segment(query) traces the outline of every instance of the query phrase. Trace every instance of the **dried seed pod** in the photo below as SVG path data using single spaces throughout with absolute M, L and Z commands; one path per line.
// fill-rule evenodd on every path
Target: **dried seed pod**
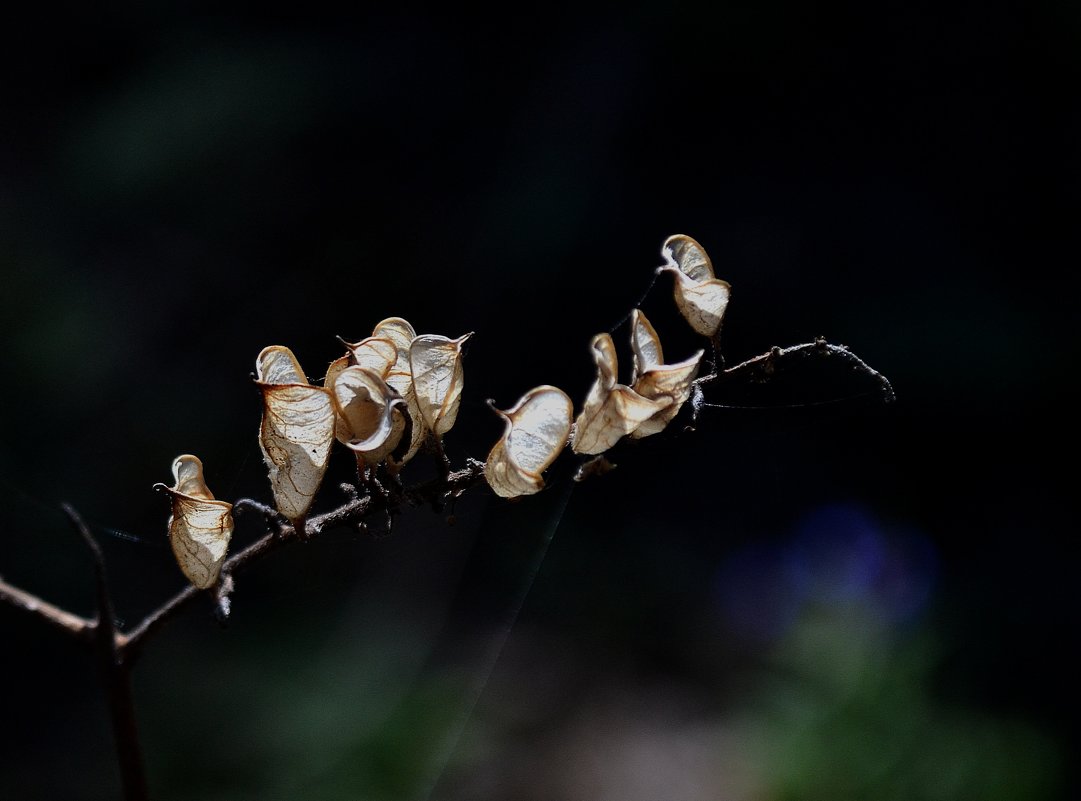
M 514 497 L 536 493 L 545 486 L 541 475 L 554 461 L 565 446 L 570 431 L 573 405 L 566 393 L 556 387 L 544 385 L 529 391 L 511 409 L 504 411 L 492 408 L 506 421 L 503 435 L 490 452 L 485 467 L 485 477 L 494 492 L 501 497 Z
M 260 442 L 278 510 L 295 525 L 307 514 L 325 472 L 335 431 L 335 412 L 333 396 L 327 388 L 310 386 L 290 349 L 280 346 L 271 346 L 260 352 L 256 364 L 256 380 L 263 394 L 264 407 L 260 433 Z
M 323 382 L 323 386 L 329 389 L 333 387 L 334 382 L 339 374 L 352 364 L 352 356 L 349 354 L 338 358 L 331 362 L 327 369 Z
M 633 352 L 631 382 L 632 387 L 639 376 L 646 371 L 662 364 L 664 359 L 662 346 L 659 337 L 651 323 L 642 311 L 636 308 L 632 311 L 631 322 L 631 344 Z
M 347 367 L 358 366 L 370 369 L 382 378 L 387 376 L 397 359 L 397 349 L 393 341 L 378 337 L 368 337 L 356 343 L 350 343 L 338 336 L 339 341 L 343 343 L 348 351 L 347 355 L 335 359 L 328 367 L 323 384 L 328 389 L 332 388 L 336 378 Z
M 582 410 L 575 422 L 573 451 L 583 454 L 599 454 L 611 448 L 619 439 L 635 430 L 640 424 L 673 402 L 668 398 L 653 400 L 644 398 L 632 389 L 616 382 L 618 364 L 614 344 L 609 334 L 603 333 L 592 338 L 591 347 L 598 372 L 597 378 L 590 390 Z
M 405 403 L 397 391 L 390 387 L 375 371 L 359 366 L 351 366 L 342 371 L 336 378 L 332 388 L 338 405 L 336 438 L 356 453 L 369 465 L 379 464 L 397 445 L 406 427 L 402 414 L 405 410 Z
M 636 308 L 632 313 L 631 328 L 631 342 L 634 353 L 633 389 L 643 397 L 653 400 L 670 399 L 670 404 L 640 424 L 632 433 L 632 437 L 639 438 L 658 433 L 673 419 L 690 396 L 694 379 L 697 375 L 704 351 L 700 350 L 690 358 L 682 362 L 670 365 L 663 364 L 663 350 L 658 336 L 646 316 Z
M 704 336 L 713 337 L 720 328 L 730 295 L 730 284 L 715 277 L 711 262 L 703 247 L 691 237 L 683 235 L 672 235 L 663 243 L 661 251 L 666 263 L 657 271 L 670 271 L 675 275 L 674 297 L 681 314 L 696 332 Z
M 218 579 L 234 528 L 231 503 L 216 500 L 204 482 L 202 462 L 195 455 L 181 455 L 174 460 L 172 467 L 174 486 L 155 485 L 169 493 L 172 503 L 172 513 L 168 525 L 170 543 L 179 567 L 187 579 L 198 589 L 205 589 L 215 584 Z
M 462 359 L 462 346 L 473 335 L 472 332 L 455 339 L 437 335 L 425 335 L 416 337 L 412 342 L 409 349 L 410 370 L 418 407 L 426 428 L 440 438 L 453 427 L 457 415 L 464 382 Z
M 381 378 L 385 378 L 394 366 L 397 360 L 398 351 L 395 342 L 388 338 L 372 336 L 353 344 L 346 343 L 352 358 L 351 364 L 369 369 Z
M 397 351 L 395 361 L 385 378 L 386 382 L 399 393 L 406 403 L 407 412 L 410 418 L 412 430 L 408 449 L 396 465 L 399 469 L 416 454 L 424 440 L 427 430 L 419 407 L 414 389 L 409 359 L 409 348 L 416 335 L 415 330 L 406 320 L 396 317 L 390 317 L 378 323 L 373 330 L 373 337 L 388 339 L 394 343 Z

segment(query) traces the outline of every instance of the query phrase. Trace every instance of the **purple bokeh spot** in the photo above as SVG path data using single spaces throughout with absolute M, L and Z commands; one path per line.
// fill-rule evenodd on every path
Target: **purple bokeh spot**
M 814 510 L 801 521 L 786 551 L 786 571 L 791 579 L 807 596 L 826 603 L 838 603 L 865 598 L 871 594 L 888 560 L 886 544 L 877 522 L 861 507 L 846 505 L 831 505 Z
M 811 510 L 797 525 L 791 539 L 776 545 L 750 545 L 731 555 L 716 572 L 715 598 L 730 628 L 758 640 L 775 640 L 809 606 L 833 608 L 860 606 L 888 624 L 904 623 L 916 617 L 925 607 L 931 595 L 938 570 L 937 552 L 927 537 L 913 528 L 888 528 L 862 505 L 837 503 Z

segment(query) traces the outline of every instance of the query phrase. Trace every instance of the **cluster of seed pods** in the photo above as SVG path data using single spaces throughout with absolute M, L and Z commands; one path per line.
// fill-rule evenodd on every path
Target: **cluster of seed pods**
M 310 384 L 292 352 L 284 346 L 267 346 L 256 359 L 256 381 L 264 397 L 259 439 L 278 512 L 300 529 L 323 479 L 335 439 L 355 453 L 361 476 L 383 464 L 395 476 L 427 440 L 438 444 L 455 423 L 464 384 L 462 349 L 471 333 L 454 339 L 437 335 L 418 335 L 406 320 L 392 316 L 375 325 L 370 337 L 345 345 L 347 353 L 331 363 L 321 386 Z M 491 450 L 485 464 L 485 478 L 496 495 L 509 498 L 536 493 L 544 487 L 542 474 L 568 445 L 579 455 L 603 454 L 625 436 L 640 438 L 661 432 L 689 399 L 705 351 L 677 363 L 666 364 L 659 336 L 643 313 L 635 308 L 631 320 L 632 371 L 629 384 L 619 383 L 615 345 L 609 333 L 597 334 L 590 345 L 598 374 L 576 419 L 571 399 L 560 389 L 545 384 L 528 391 L 509 410 L 494 409 L 506 422 L 503 434 Z M 165 487 L 173 501 L 168 535 L 182 573 L 198 588 L 212 587 L 219 577 L 233 529 L 232 504 L 216 500 L 204 482 L 201 460 L 186 454 L 173 461 L 174 487 Z M 674 299 L 681 314 L 698 334 L 712 338 L 719 330 L 729 298 L 729 284 L 716 278 L 705 250 L 691 237 L 676 235 L 665 240 L 661 252 L 666 262 L 657 271 L 674 273 Z

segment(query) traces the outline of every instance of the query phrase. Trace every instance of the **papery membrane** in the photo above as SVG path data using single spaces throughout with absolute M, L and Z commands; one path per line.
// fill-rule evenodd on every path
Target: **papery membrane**
M 675 276 L 674 299 L 682 315 L 696 332 L 704 336 L 713 337 L 720 328 L 730 296 L 730 285 L 725 281 L 715 278 L 711 262 L 703 247 L 688 235 L 673 235 L 664 242 L 661 252 L 667 262 L 659 270 L 672 272 Z
M 464 382 L 464 374 L 462 362 L 462 347 L 472 334 L 467 334 L 455 339 L 434 335 L 417 336 L 412 342 L 409 351 L 410 370 L 418 407 L 426 428 L 440 438 L 453 427 L 457 415 Z
M 369 369 L 381 378 L 385 378 L 397 362 L 398 349 L 395 342 L 388 338 L 371 336 L 359 342 L 347 345 L 352 357 L 352 364 L 361 367 Z
M 361 456 L 368 465 L 378 464 L 397 446 L 405 427 L 399 408 L 405 405 L 399 394 L 392 388 L 374 371 L 358 366 L 352 366 L 342 371 L 336 378 L 333 388 L 339 412 L 336 430 L 337 439 Z
M 663 350 L 659 337 L 651 323 L 642 311 L 634 308 L 631 318 L 631 342 L 633 354 L 631 381 L 632 386 L 639 375 L 654 367 L 664 363 Z
M 663 364 L 663 350 L 657 333 L 644 314 L 637 309 L 632 313 L 631 328 L 631 342 L 634 353 L 635 375 L 632 388 L 641 396 L 651 400 L 669 399 L 670 404 L 643 422 L 630 434 L 635 439 L 658 433 L 673 419 L 690 396 L 694 380 L 698 373 L 704 351 L 700 350 L 690 358 L 682 362 L 670 365 Z
M 323 386 L 329 389 L 333 387 L 334 382 L 339 374 L 352 364 L 352 359 L 351 355 L 346 355 L 334 360 L 328 367 L 323 382 Z
M 598 373 L 597 378 L 590 390 L 582 410 L 575 422 L 575 432 L 573 440 L 573 451 L 584 454 L 599 454 L 611 448 L 619 439 L 635 430 L 640 424 L 671 403 L 670 399 L 651 400 L 643 397 L 632 389 L 616 382 L 618 364 L 614 344 L 609 334 L 603 332 L 592 339 L 591 346 Z
M 328 388 L 309 386 L 291 350 L 281 346 L 271 346 L 263 350 L 257 359 L 256 371 L 257 381 L 263 393 L 264 409 L 260 432 L 260 444 L 269 472 L 269 477 L 278 510 L 294 524 L 306 515 L 313 501 L 326 469 L 335 429 L 334 401 Z
M 425 438 L 427 431 L 414 390 L 409 358 L 409 348 L 416 335 L 412 325 L 402 318 L 392 317 L 379 322 L 373 330 L 373 337 L 384 338 L 394 342 L 397 351 L 395 361 L 385 378 L 386 382 L 399 393 L 406 403 L 406 409 L 411 421 L 411 431 L 409 448 L 396 465 L 399 467 L 410 460 L 418 451 Z
M 506 421 L 503 435 L 490 452 L 485 467 L 485 477 L 495 493 L 502 497 L 514 497 L 536 493 L 545 485 L 541 474 L 554 461 L 565 446 L 570 431 L 573 405 L 566 393 L 556 387 L 544 385 L 527 392 L 510 410 L 496 412 Z
M 231 503 L 216 500 L 204 481 L 202 463 L 195 455 L 182 455 L 173 460 L 172 471 L 175 479 L 173 488 L 162 486 L 171 495 L 172 513 L 168 525 L 170 543 L 179 567 L 187 579 L 197 588 L 205 589 L 213 585 L 218 579 L 234 528 Z

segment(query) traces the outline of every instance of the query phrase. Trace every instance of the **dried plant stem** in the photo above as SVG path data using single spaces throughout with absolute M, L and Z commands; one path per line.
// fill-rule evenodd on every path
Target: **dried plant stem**
M 415 506 L 430 504 L 440 509 L 445 500 L 456 497 L 484 479 L 484 463 L 471 460 L 463 470 L 449 471 L 449 462 L 437 458 L 440 466 L 447 465 L 448 471 L 436 479 L 402 489 L 395 488 L 385 497 L 352 493 L 346 502 L 334 509 L 306 520 L 305 533 L 311 538 L 334 526 L 359 524 L 374 513 L 387 511 L 388 504 Z M 845 346 L 830 344 L 820 338 L 815 341 L 786 348 L 776 347 L 765 353 L 697 380 L 696 386 L 701 388 L 713 383 L 765 383 L 780 368 L 795 361 L 826 358 L 839 359 L 878 384 L 884 401 L 892 401 L 895 395 L 889 381 Z M 234 513 L 259 512 L 272 530 L 228 559 L 222 567 L 221 578 L 214 591 L 221 606 L 232 591 L 232 577 L 261 557 L 300 537 L 298 533 L 271 507 L 249 498 L 235 501 Z M 49 603 L 28 592 L 0 579 L 0 601 L 20 609 L 81 640 L 91 642 L 96 622 L 78 616 Z M 116 649 L 123 664 L 131 665 L 149 637 L 201 593 L 189 584 L 127 632 L 113 632 Z
M 143 801 L 149 797 L 134 714 L 130 674 L 146 642 L 178 613 L 189 605 L 202 592 L 189 584 L 126 632 L 117 631 L 102 551 L 75 509 L 64 503 L 63 510 L 94 556 L 98 614 L 96 619 L 83 618 L 47 602 L 33 594 L 0 579 L 0 602 L 20 609 L 95 649 L 109 703 L 126 801 Z M 269 531 L 227 560 L 222 567 L 218 583 L 210 589 L 220 618 L 228 617 L 235 575 L 268 554 L 295 540 L 315 538 L 324 531 L 344 524 L 362 527 L 369 516 L 380 513 L 389 517 L 403 506 L 429 505 L 438 510 L 477 484 L 484 483 L 484 463 L 470 459 L 464 468 L 453 472 L 443 450 L 436 442 L 432 447 L 440 473 L 436 479 L 404 488 L 393 475 L 389 491 L 361 493 L 365 489 L 348 486 L 347 500 L 336 508 L 305 520 L 301 531 L 288 523 L 275 509 L 252 499 L 240 499 L 234 503 L 234 514 L 260 513 Z M 715 363 L 714 372 L 695 381 L 692 402 L 695 420 L 704 402 L 703 389 L 711 384 L 766 383 L 783 367 L 800 360 L 836 359 L 877 383 L 884 401 L 893 401 L 894 391 L 888 380 L 845 347 L 829 344 L 823 339 L 783 349 L 777 348 L 724 370 L 717 336 L 712 341 Z M 576 478 L 605 473 L 608 461 L 595 459 Z
M 854 371 L 863 375 L 877 383 L 881 392 L 883 402 L 892 402 L 896 398 L 892 385 L 885 376 L 871 367 L 845 346 L 829 344 L 824 338 L 819 337 L 815 341 L 785 348 L 775 347 L 765 353 L 726 369 L 720 369 L 715 373 L 697 380 L 696 384 L 704 386 L 714 382 L 730 384 L 736 381 L 759 384 L 768 382 L 775 372 L 796 362 L 819 359 L 833 359 L 842 361 Z
M 131 683 L 131 667 L 123 658 L 123 648 L 117 636 L 114 610 L 108 586 L 103 553 L 83 520 L 73 507 L 65 503 L 62 507 L 73 527 L 89 548 L 94 559 L 98 616 L 94 624 L 94 643 L 101 676 L 107 694 L 125 801 L 147 801 L 149 794 L 136 722 Z
M 121 638 L 120 649 L 128 665 L 134 662 L 146 640 L 177 613 L 199 596 L 200 590 L 188 585 L 150 614 Z M 227 560 L 222 567 L 218 588 L 228 586 L 227 591 L 220 588 L 217 594 L 219 606 L 232 591 L 232 577 L 263 556 L 299 538 L 298 533 L 287 523 L 274 529 Z M 449 473 L 446 479 L 438 479 L 413 486 L 402 491 L 401 499 L 410 506 L 437 502 L 443 497 L 460 493 L 483 480 L 484 463 L 471 461 L 463 470 Z M 361 522 L 367 517 L 386 508 L 384 500 L 371 495 L 354 497 L 335 509 L 308 519 L 306 526 L 306 536 L 313 539 L 326 529 Z M 265 513 L 272 510 L 255 501 L 240 499 L 234 506 L 234 510 L 254 509 Z
M 0 579 L 0 601 L 34 616 L 80 639 L 90 641 L 95 625 L 94 621 L 78 616 L 45 601 L 33 594 Z

